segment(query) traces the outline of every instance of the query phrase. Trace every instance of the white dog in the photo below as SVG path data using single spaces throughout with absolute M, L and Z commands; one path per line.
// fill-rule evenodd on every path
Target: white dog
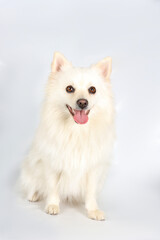
M 22 167 L 21 178 L 21 185 L 26 194 L 29 201 L 37 201 L 41 198 L 46 199 L 46 204 L 45 211 L 50 214 L 58 214 L 60 200 L 75 200 L 79 202 L 84 202 L 89 218 L 99 220 L 104 220 L 104 213 L 99 210 L 96 199 L 98 190 L 103 182 L 111 155 L 113 144 L 115 138 L 114 117 L 114 107 L 110 81 L 111 65 L 111 58 L 107 57 L 95 65 L 93 65 L 89 68 L 79 68 L 73 67 L 71 63 L 67 61 L 63 55 L 57 52 L 54 57 L 51 67 L 51 73 L 48 80 L 44 102 L 39 126 L 37 131 L 30 151 Z

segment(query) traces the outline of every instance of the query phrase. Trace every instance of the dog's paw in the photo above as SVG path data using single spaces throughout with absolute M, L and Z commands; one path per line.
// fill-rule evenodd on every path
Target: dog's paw
M 33 193 L 35 194 L 29 196 L 28 199 L 28 201 L 33 202 L 37 202 L 39 200 L 39 196 L 37 192 Z
M 49 205 L 45 208 L 45 212 L 48 214 L 53 215 L 57 215 L 59 212 L 59 206 L 57 205 L 51 204 Z
M 101 211 L 97 209 L 98 210 L 88 211 L 88 217 L 91 219 L 95 220 L 104 221 L 105 219 L 104 213 Z

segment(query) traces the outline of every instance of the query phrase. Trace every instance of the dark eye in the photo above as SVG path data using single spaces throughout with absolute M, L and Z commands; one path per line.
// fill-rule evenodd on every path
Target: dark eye
M 89 93 L 94 94 L 96 93 L 96 88 L 93 86 L 92 86 L 88 89 Z
M 66 87 L 66 91 L 69 93 L 72 93 L 76 90 L 70 85 Z

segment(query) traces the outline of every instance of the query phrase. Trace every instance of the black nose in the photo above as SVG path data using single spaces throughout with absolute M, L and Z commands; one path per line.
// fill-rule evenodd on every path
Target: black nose
M 88 101 L 85 99 L 81 99 L 77 100 L 77 105 L 82 109 L 86 108 L 88 105 Z

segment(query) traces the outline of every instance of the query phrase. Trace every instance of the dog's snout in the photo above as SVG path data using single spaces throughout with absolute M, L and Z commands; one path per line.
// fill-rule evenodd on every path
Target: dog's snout
M 87 99 L 81 99 L 77 100 L 77 105 L 82 109 L 86 108 L 88 106 L 88 102 Z

